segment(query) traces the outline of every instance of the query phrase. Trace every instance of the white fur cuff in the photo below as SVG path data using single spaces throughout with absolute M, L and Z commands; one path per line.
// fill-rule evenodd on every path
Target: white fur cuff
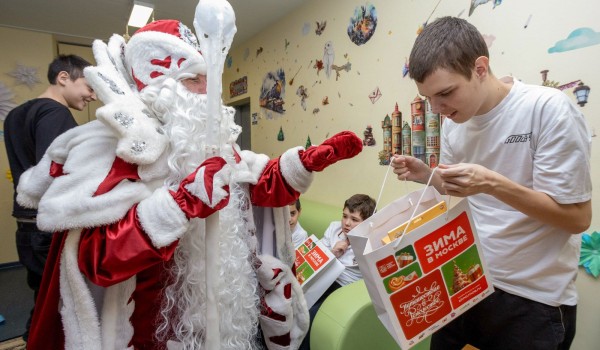
M 288 184 L 299 192 L 303 193 L 307 191 L 314 178 L 314 174 L 305 168 L 300 159 L 298 152 L 305 149 L 301 146 L 287 150 L 280 158 L 280 168 L 283 176 Z
M 163 187 L 158 189 L 148 198 L 141 201 L 137 209 L 137 214 L 141 225 L 150 238 L 155 247 L 160 248 L 167 246 L 182 236 L 188 229 L 189 223 L 186 217 L 167 189 Z

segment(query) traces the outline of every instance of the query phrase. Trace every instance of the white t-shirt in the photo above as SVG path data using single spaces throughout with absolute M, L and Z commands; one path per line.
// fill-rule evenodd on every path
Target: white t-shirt
M 441 164 L 475 163 L 497 172 L 524 186 L 547 194 L 557 202 L 563 204 L 584 202 L 591 199 L 590 153 L 591 145 L 591 134 L 582 114 L 566 95 L 557 89 L 524 84 L 515 80 L 509 94 L 494 108 L 484 115 L 474 117 L 465 123 L 458 124 L 446 119 L 442 131 L 442 147 Z M 564 304 L 574 306 L 577 302 L 577 292 L 575 286 L 580 250 L 580 235 L 574 235 L 529 217 L 489 195 L 479 194 L 468 198 L 489 271 L 497 287 L 510 293 L 553 306 Z
M 337 259 L 345 266 L 344 270 L 336 280 L 336 282 L 343 286 L 362 279 L 362 275 L 359 268 L 351 244 L 343 255 Z M 341 222 L 336 220 L 335 222 L 331 222 L 325 233 L 321 241 L 329 250 L 332 250 L 335 244 L 339 241 L 347 239 L 346 235 L 342 233 Z
M 292 233 L 292 241 L 294 248 L 296 248 L 301 244 L 308 238 L 308 234 L 307 233 L 302 227 L 299 222 L 297 222 L 294 230 Z

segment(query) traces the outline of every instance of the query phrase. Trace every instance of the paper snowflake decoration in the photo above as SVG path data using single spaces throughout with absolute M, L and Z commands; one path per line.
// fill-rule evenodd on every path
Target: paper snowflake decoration
M 587 272 L 596 278 L 600 275 L 600 233 L 596 232 L 591 233 L 593 234 L 583 234 L 582 237 L 581 254 L 580 258 L 579 265 L 584 267 Z
M 29 67 L 21 64 L 17 64 L 17 67 L 11 72 L 7 74 L 11 76 L 16 80 L 18 85 L 26 85 L 29 89 L 33 89 L 35 85 L 40 83 L 37 73 L 38 69 L 34 67 Z
M 7 87 L 0 81 L 0 121 L 4 121 L 7 115 L 16 105 L 13 100 L 14 96 L 11 90 Z

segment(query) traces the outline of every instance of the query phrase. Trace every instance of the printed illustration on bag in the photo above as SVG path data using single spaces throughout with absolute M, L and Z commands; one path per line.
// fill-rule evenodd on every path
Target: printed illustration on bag
M 309 281 L 316 272 L 322 269 L 332 260 L 333 256 L 328 252 L 319 247 L 311 235 L 305 242 L 296 249 L 296 258 L 295 260 L 296 276 L 299 283 L 301 285 Z
M 390 300 L 403 331 L 407 339 L 411 339 L 427 329 L 452 311 L 450 302 L 440 270 L 436 270 L 431 273 L 420 278 L 417 283 L 410 284 L 404 288 L 401 292 L 392 294 Z
M 422 276 L 422 272 L 418 264 L 412 264 L 398 272 L 383 280 L 384 286 L 386 290 L 390 294 L 397 291 L 414 282 L 420 277 Z
M 474 230 L 466 210 L 426 234 L 408 242 L 375 263 L 380 278 L 378 289 L 388 297 L 389 305 L 394 312 L 406 343 L 412 346 L 475 304 L 491 292 L 491 286 L 486 277 Z M 420 233 L 416 230 L 408 236 Z M 387 243 L 384 247 L 392 248 Z
M 414 243 L 415 251 L 417 256 L 420 261 L 424 273 L 428 273 L 455 257 L 474 244 L 474 238 L 472 229 L 467 214 L 464 212 L 458 216 L 447 224 L 419 240 Z
M 397 263 L 400 268 L 401 269 L 409 265 L 413 262 L 415 261 L 415 256 L 416 256 L 413 248 L 411 244 L 395 253 Z

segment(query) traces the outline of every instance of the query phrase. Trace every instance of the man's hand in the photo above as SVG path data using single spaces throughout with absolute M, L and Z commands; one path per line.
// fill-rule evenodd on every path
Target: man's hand
M 226 206 L 229 200 L 229 190 L 230 168 L 222 157 L 213 157 L 206 160 L 200 165 L 196 171 L 186 177 L 180 184 L 176 192 L 171 191 L 171 195 L 188 218 L 205 218 Z
M 425 184 L 428 180 L 431 174 L 431 170 L 428 165 L 423 162 L 419 159 L 414 157 L 402 155 L 394 155 L 391 159 L 390 163 L 394 170 L 393 171 L 397 176 L 399 180 L 406 180 L 413 181 Z
M 459 197 L 464 197 L 480 193 L 490 194 L 494 186 L 496 173 L 480 165 L 475 164 L 459 163 L 461 164 L 446 165 L 440 164 L 437 171 L 442 181 L 442 187 L 448 195 Z

